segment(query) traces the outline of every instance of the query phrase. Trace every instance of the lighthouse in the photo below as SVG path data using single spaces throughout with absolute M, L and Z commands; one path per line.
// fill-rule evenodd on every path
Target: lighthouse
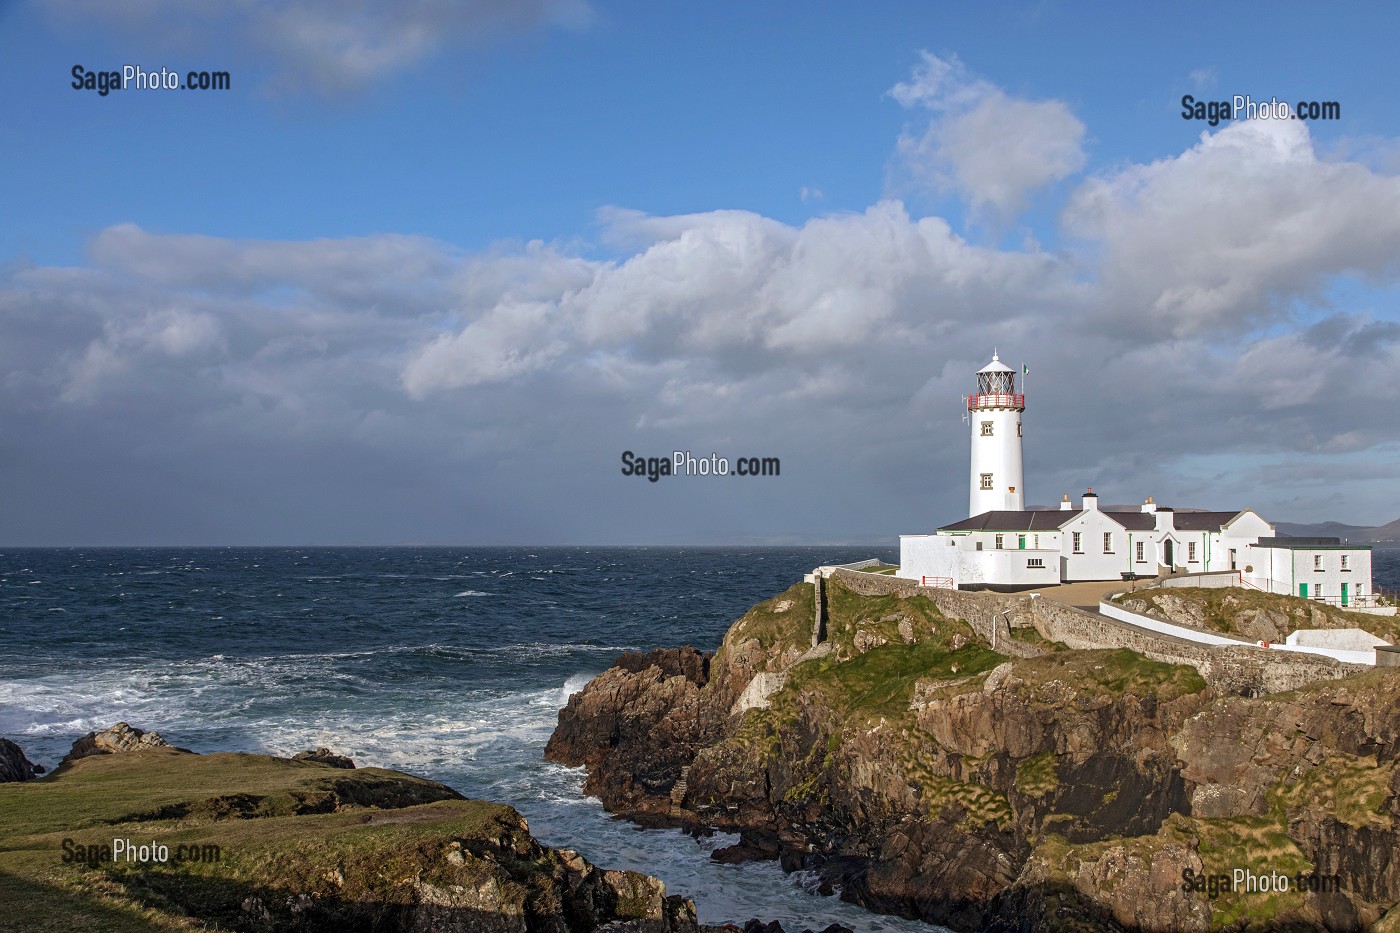
M 971 433 L 971 454 L 969 515 L 975 516 L 990 511 L 1022 511 L 1024 506 L 1022 443 L 1022 413 L 1024 409 L 1024 395 L 1016 393 L 1016 372 L 1001 362 L 995 351 L 991 362 L 977 373 L 977 392 L 966 397 Z

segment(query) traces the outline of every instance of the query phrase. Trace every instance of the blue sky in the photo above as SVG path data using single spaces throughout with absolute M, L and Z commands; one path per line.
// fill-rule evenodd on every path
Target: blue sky
M 1029 3 L 990 10 L 922 5 L 494 3 L 306 4 L 290 11 L 255 0 L 217 5 L 36 0 L 0 4 L 0 75 L 8 140 L 0 158 L 1 479 L 14 495 L 0 543 L 636 543 L 873 540 L 963 517 L 967 443 L 956 402 L 993 346 L 1033 368 L 1026 454 L 1029 500 L 1048 503 L 1092 483 L 1112 501 L 1257 508 L 1271 519 L 1382 522 L 1399 517 L 1396 276 L 1400 269 L 1400 112 L 1392 40 L 1400 15 L 1378 3 L 1323 14 L 1311 5 L 1185 5 L 1153 13 L 1113 4 Z M 780 480 L 632 485 L 616 468 L 621 449 L 657 454 L 676 449 L 783 456 Z M 1182 94 L 1339 101 L 1340 122 L 1209 126 L 1180 117 Z M 75 63 L 96 71 L 128 64 L 231 71 L 230 92 L 78 92 L 68 86 Z M 810 503 L 854 486 L 861 494 L 814 511 Z

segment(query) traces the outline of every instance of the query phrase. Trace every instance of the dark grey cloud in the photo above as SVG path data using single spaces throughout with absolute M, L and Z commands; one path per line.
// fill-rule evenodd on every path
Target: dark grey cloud
M 1026 448 L 1029 501 L 1047 503 L 1092 484 L 1109 500 L 1223 508 L 1251 505 L 1274 519 L 1389 521 L 1396 509 L 1400 326 L 1394 311 L 1397 178 L 1316 157 L 1296 126 L 1233 124 L 1176 157 L 1094 178 L 1072 194 L 1066 222 L 1090 247 L 1075 253 L 996 249 L 968 242 L 939 217 L 913 217 L 895 200 L 793 226 L 741 210 L 656 218 L 616 208 L 602 212 L 600 234 L 620 255 L 606 260 L 541 242 L 472 253 L 429 239 L 393 235 L 286 242 L 154 234 L 127 223 L 99 232 L 78 268 L 11 263 L 0 277 L 0 485 L 7 493 L 0 543 L 837 541 L 924 530 L 960 516 L 966 500 L 967 436 L 959 401 L 993 348 L 1029 368 Z M 662 457 L 673 450 L 782 457 L 780 480 L 639 480 L 619 475 L 621 450 Z M 1375 308 L 1329 307 L 1329 283 L 1364 280 Z M 1258 193 L 1249 172 L 1293 186 L 1283 199 L 1228 201 L 1234 185 Z M 1205 209 L 1180 203 L 1193 190 L 1231 208 L 1216 226 Z

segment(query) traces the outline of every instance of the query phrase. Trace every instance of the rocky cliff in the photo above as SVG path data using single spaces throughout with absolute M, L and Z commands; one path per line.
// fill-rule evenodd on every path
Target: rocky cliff
M 509 806 L 465 799 L 449 787 L 393 771 L 350 767 L 332 752 L 330 763 L 243 754 L 194 755 L 125 725 L 80 739 L 73 755 L 50 777 L 0 785 L 0 904 L 6 905 L 0 928 L 46 930 L 437 931 L 469 933 L 591 933 L 596 930 L 639 933 L 697 933 L 693 903 L 667 893 L 661 881 L 638 873 L 600 869 L 573 852 L 544 847 L 531 837 L 524 820 Z
M 1039 656 L 1007 659 L 919 595 L 863 596 L 828 581 L 828 646 L 811 651 L 812 586 L 803 584 L 754 608 L 731 628 L 713 659 L 687 648 L 631 656 L 570 699 L 546 754 L 588 769 L 588 787 L 612 810 L 648 820 L 739 830 L 744 841 L 718 858 L 780 857 L 785 867 L 813 869 L 845 897 L 876 910 L 936 921 L 958 929 L 1206 930 L 1243 928 L 1358 929 L 1377 924 L 1400 898 L 1400 779 L 1395 768 L 1400 700 L 1393 673 L 1378 671 L 1272 696 L 1248 698 L 1213 692 L 1193 668 L 1151 661 L 1126 650 L 1069 651 L 1038 642 Z

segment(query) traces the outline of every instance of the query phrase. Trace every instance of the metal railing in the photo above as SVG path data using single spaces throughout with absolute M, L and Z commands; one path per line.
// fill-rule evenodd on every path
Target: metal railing
M 952 577 L 930 576 L 920 576 L 920 585 L 937 588 L 955 589 L 954 581 Z
M 1389 603 L 1382 603 L 1379 594 L 1367 594 L 1361 595 L 1349 594 L 1345 597 L 1339 596 L 1318 596 L 1310 595 L 1306 597 L 1300 597 L 1312 602 L 1316 602 L 1339 608 L 1374 608 Z
M 967 405 L 969 410 L 988 408 L 1009 408 L 1024 409 L 1024 394 L 975 394 L 967 396 Z

